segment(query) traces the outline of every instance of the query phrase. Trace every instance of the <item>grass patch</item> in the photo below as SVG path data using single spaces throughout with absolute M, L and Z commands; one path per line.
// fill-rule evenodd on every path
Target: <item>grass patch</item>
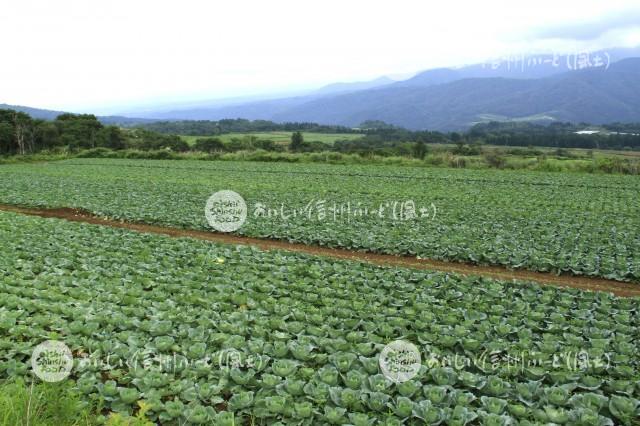
M 13 381 L 6 381 L 0 382 L 0 426 L 67 426 L 96 425 L 96 418 L 91 405 L 82 399 L 81 395 L 73 388 L 73 382 L 69 381 L 58 383 L 27 383 L 21 379 Z
M 105 148 L 96 148 L 73 153 L 63 151 L 47 152 L 26 156 L 0 157 L 0 165 L 8 164 L 53 161 L 74 158 L 150 159 L 155 160 L 204 160 L 272 162 L 291 163 L 318 163 L 352 165 L 394 165 L 416 167 L 434 167 L 480 169 L 500 169 L 580 173 L 640 175 L 640 160 L 633 157 L 626 158 L 616 155 L 606 156 L 580 157 L 549 156 L 542 154 L 537 156 L 527 155 L 516 155 L 513 150 L 508 153 L 499 149 L 488 148 L 478 155 L 457 155 L 440 147 L 430 151 L 422 160 L 406 156 L 384 156 L 373 154 L 342 153 L 334 151 L 292 153 L 288 151 L 267 151 L 259 149 L 207 153 L 194 151 L 184 152 L 175 152 L 167 149 L 146 151 L 129 149 L 115 151 Z
M 95 426 L 99 425 L 110 426 L 150 426 L 154 425 L 145 416 L 150 407 L 142 403 L 134 416 L 124 413 L 111 413 L 104 410 L 104 401 L 91 400 L 88 396 L 81 394 L 75 387 L 75 382 L 70 380 L 57 383 L 37 382 L 26 383 L 21 377 L 15 380 L 0 381 L 0 426 Z

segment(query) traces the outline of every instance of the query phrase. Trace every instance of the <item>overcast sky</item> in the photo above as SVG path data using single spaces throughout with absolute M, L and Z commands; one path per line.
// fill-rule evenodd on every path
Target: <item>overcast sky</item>
M 507 54 L 547 51 L 566 52 L 607 47 L 640 45 L 640 5 L 638 0 L 526 1 L 383 1 L 327 0 L 319 1 L 285 0 L 180 1 L 112 0 L 103 2 L 58 0 L 54 1 L 5 1 L 0 10 L 0 33 L 2 60 L 0 68 L 0 102 L 52 109 L 106 113 L 155 102 L 218 98 L 264 93 L 285 92 L 320 86 L 331 82 L 367 80 L 383 75 L 404 76 L 430 67 L 463 65 Z

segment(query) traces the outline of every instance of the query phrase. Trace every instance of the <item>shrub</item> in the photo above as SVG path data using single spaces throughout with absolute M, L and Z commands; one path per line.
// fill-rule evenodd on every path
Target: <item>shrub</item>
M 86 150 L 79 153 L 76 157 L 85 158 L 108 158 L 114 152 L 110 149 L 101 147 L 99 148 L 95 148 Z
M 499 168 L 497 169 L 503 168 L 506 162 L 505 158 L 497 152 L 493 151 L 488 151 L 490 152 L 486 152 L 483 156 L 486 162 L 490 167 L 495 168 Z
M 218 151 L 223 151 L 225 147 L 222 141 L 218 138 L 201 138 L 197 139 L 193 148 L 197 151 L 203 152 L 210 153 Z
M 465 168 L 466 166 L 466 159 L 463 157 L 459 157 L 455 156 L 451 158 L 450 159 L 448 163 L 449 167 L 460 168 Z

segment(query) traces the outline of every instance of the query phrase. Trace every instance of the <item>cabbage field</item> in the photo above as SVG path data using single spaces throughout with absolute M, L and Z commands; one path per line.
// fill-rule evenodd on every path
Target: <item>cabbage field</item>
M 61 162 L 7 165 L 0 168 L 0 203 L 34 206 L 74 207 L 112 218 L 196 229 L 209 229 L 203 211 L 207 198 L 217 190 L 233 190 L 245 198 L 249 208 L 248 220 L 238 234 L 382 253 L 418 256 L 426 258 L 498 265 L 540 271 L 562 272 L 637 282 L 640 277 L 640 179 L 636 176 L 588 175 L 583 174 L 468 170 L 382 166 L 344 166 L 321 164 L 275 164 L 247 162 L 178 161 L 75 159 Z M 415 219 L 399 220 L 408 201 L 413 202 Z
M 286 252 L 266 252 L 246 246 L 226 246 L 190 239 L 180 239 L 0 212 L 0 378 L 29 375 L 29 357 L 34 346 L 46 339 L 63 341 L 71 348 L 75 363 L 71 377 L 87 399 L 103 401 L 108 411 L 131 412 L 143 403 L 151 419 L 164 424 L 242 424 L 463 425 L 467 424 L 512 425 L 631 425 L 640 414 L 640 300 L 606 294 L 362 264 Z M 97 166 L 20 166 L 4 201 L 32 202 L 42 197 L 50 204 L 75 203 L 102 213 L 141 219 L 155 213 L 157 221 L 193 226 L 201 225 L 187 208 L 205 195 L 185 182 L 187 174 L 214 184 L 215 168 L 198 171 L 188 164 L 185 171 Z M 567 233 L 576 222 L 588 241 L 601 237 L 581 209 L 597 209 L 601 201 L 589 200 L 579 187 L 569 191 L 545 175 L 548 185 L 531 190 L 532 178 L 526 176 L 520 186 L 490 182 L 491 188 L 477 190 L 477 199 L 486 200 L 503 191 L 538 193 L 538 202 L 560 190 L 569 198 L 564 205 L 574 216 L 565 216 Z M 394 383 L 381 373 L 378 355 L 385 344 L 400 339 L 414 343 L 423 357 L 419 374 L 409 381 Z M 425 194 L 441 199 L 472 189 L 463 182 L 453 186 L 441 173 L 442 181 L 424 181 Z M 266 190 L 277 196 L 272 178 L 294 189 L 296 178 L 265 173 L 252 181 L 254 197 Z M 619 199 L 615 209 L 629 213 L 622 201 L 630 200 L 621 180 L 601 181 L 610 189 L 598 192 L 609 200 Z M 520 207 L 534 207 L 523 195 L 512 209 L 514 227 Z M 481 222 L 490 221 L 489 206 L 474 205 Z M 97 167 L 103 179 L 83 179 L 83 174 Z M 558 214 L 552 210 L 545 217 L 527 216 L 534 224 Z M 635 242 L 618 227 L 617 241 Z M 467 239 L 460 238 L 459 249 L 474 249 Z M 236 177 L 248 193 L 250 185 L 239 173 Z M 293 231 L 313 238 L 313 228 Z M 613 216 L 606 216 L 610 226 L 620 226 Z M 367 188 L 351 186 L 354 196 Z M 318 175 L 316 182 L 329 184 L 327 178 Z M 159 182 L 148 181 L 149 174 L 157 174 Z M 493 218 L 494 232 L 504 235 Z M 338 195 L 350 189 L 335 187 Z M 547 234 L 541 233 L 538 242 L 546 241 Z

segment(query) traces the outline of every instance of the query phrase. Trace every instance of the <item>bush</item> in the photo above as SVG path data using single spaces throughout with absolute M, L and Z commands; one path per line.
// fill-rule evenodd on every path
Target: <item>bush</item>
M 267 151 L 272 151 L 283 152 L 285 149 L 285 147 L 281 145 L 276 144 L 273 140 L 263 139 L 258 139 L 253 142 L 253 146 L 258 149 L 261 149 Z
M 563 167 L 560 161 L 552 159 L 539 159 L 537 164 L 533 169 L 538 171 L 553 172 L 558 172 L 563 171 Z
M 450 167 L 457 168 L 465 168 L 466 166 L 466 160 L 464 157 L 460 157 L 454 156 L 449 160 L 448 164 Z
M 481 144 L 477 143 L 466 145 L 461 141 L 456 144 L 456 147 L 452 149 L 453 154 L 467 156 L 478 155 L 482 152 L 482 148 Z
M 554 154 L 558 157 L 570 158 L 574 158 L 575 157 L 568 149 L 564 148 L 559 148 L 555 150 Z
M 421 160 L 425 157 L 428 151 L 428 149 L 426 145 L 423 141 L 418 141 L 418 142 L 414 144 L 412 153 L 415 159 L 416 158 L 417 158 Z
M 425 162 L 428 164 L 435 166 L 441 166 L 445 161 L 446 154 L 440 153 L 436 153 L 438 154 L 429 155 L 425 158 Z
M 484 159 L 489 166 L 493 168 L 497 168 L 500 169 L 504 167 L 506 162 L 505 158 L 497 152 L 493 151 L 488 151 L 490 152 L 487 152 L 483 155 Z
M 129 142 L 129 147 L 136 148 L 147 151 L 155 150 L 168 149 L 177 152 L 185 152 L 190 149 L 189 145 L 183 139 L 176 135 L 164 135 L 153 132 L 141 130 L 137 130 L 133 135 L 132 139 Z
M 112 149 L 104 148 L 94 148 L 90 149 L 80 152 L 76 157 L 83 158 L 109 158 L 113 153 Z
M 595 166 L 596 170 L 602 172 L 607 173 L 611 173 L 632 174 L 637 175 L 639 171 L 640 167 L 640 162 L 636 160 L 637 161 L 632 161 L 615 157 L 616 158 L 600 158 L 596 160 Z
M 230 152 L 247 151 L 253 149 L 252 144 L 250 138 L 245 138 L 241 139 L 233 136 L 225 146 L 226 151 Z
M 193 148 L 194 150 L 202 152 L 210 153 L 218 151 L 223 151 L 225 147 L 222 141 L 218 138 L 201 138 L 197 139 Z

